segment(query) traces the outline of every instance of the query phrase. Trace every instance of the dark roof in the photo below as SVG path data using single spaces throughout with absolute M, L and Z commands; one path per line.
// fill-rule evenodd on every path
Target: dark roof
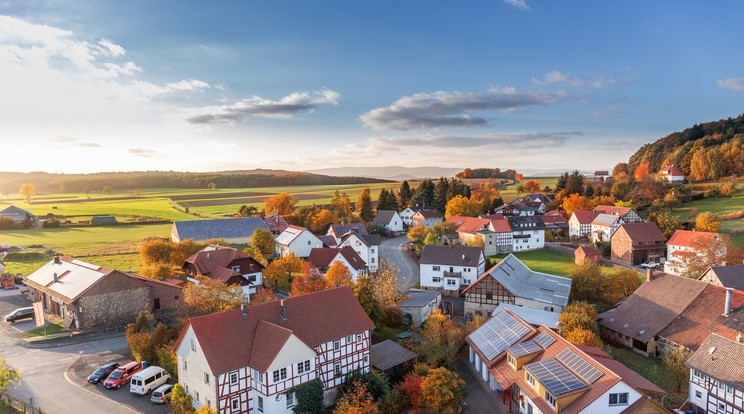
M 388 225 L 397 213 L 396 211 L 392 210 L 378 210 L 376 215 L 373 220 L 373 222 Z
M 442 292 L 437 290 L 409 290 L 402 296 L 408 296 L 409 298 L 401 301 L 396 304 L 396 306 L 401 307 L 421 307 L 426 305 L 442 294 Z
M 327 235 L 322 235 L 324 236 L 319 236 L 320 240 L 322 241 L 324 245 L 328 247 L 335 246 L 337 245 L 336 238 L 335 240 L 333 236 Z
M 218 238 L 236 238 L 249 237 L 258 229 L 269 230 L 263 220 L 257 217 L 245 217 L 243 218 L 215 219 L 216 220 L 195 220 L 174 222 L 173 226 L 180 240 L 194 239 L 195 240 L 202 240 Z
M 376 246 L 380 245 L 381 241 L 381 236 L 378 234 L 359 234 L 358 236 L 370 246 Z
M 280 317 L 281 301 L 277 301 L 249 306 L 244 317 L 239 309 L 194 318 L 190 319 L 173 348 L 177 348 L 189 326 L 193 329 L 212 372 L 217 375 L 247 366 L 265 371 L 271 355 L 275 355 L 287 339 L 290 332 L 312 347 L 350 335 L 373 329 L 374 325 L 362 308 L 349 287 L 341 287 L 285 299 L 286 307 L 286 321 Z
M 737 265 L 715 266 L 709 269 L 704 273 L 712 272 L 724 287 L 733 288 L 740 291 L 744 291 L 744 264 Z M 702 279 L 705 275 L 703 273 Z
M 329 228 L 327 235 L 332 235 L 337 238 L 341 238 L 345 234 L 351 231 L 355 232 L 359 234 L 366 234 L 368 233 L 363 223 L 352 223 L 350 224 L 332 224 Z
M 712 332 L 703 343 L 687 362 L 686 365 L 690 368 L 702 372 L 703 374 L 721 381 L 739 390 L 744 389 L 744 344 L 724 337 Z
M 415 213 L 414 216 L 418 214 L 425 218 L 431 219 L 432 218 L 443 218 L 443 215 L 437 210 L 422 210 Z
M 445 265 L 477 267 L 483 252 L 480 247 L 462 246 L 451 246 L 425 245 L 420 260 L 421 264 Z
M 626 223 L 619 226 L 618 230 L 624 230 L 631 239 L 633 243 L 650 242 L 665 242 L 666 238 L 656 224 L 652 222 L 642 222 L 638 223 Z M 619 234 L 619 231 L 615 231 L 615 235 Z
M 332 263 L 339 253 L 356 271 L 366 268 L 367 264 L 361 258 L 351 247 L 347 246 L 342 248 L 312 248 L 307 260 L 312 266 L 323 269 L 330 267 Z
M 532 230 L 544 230 L 545 226 L 544 222 L 541 216 L 509 216 L 507 218 L 511 227 L 513 231 Z
M 239 274 L 226 267 L 229 267 L 231 262 L 237 259 L 249 259 L 255 262 L 256 267 L 256 272 L 262 271 L 264 267 L 249 255 L 237 249 L 215 245 L 210 245 L 186 259 L 184 264 L 189 263 L 193 264 L 198 274 L 211 276 L 220 280 L 228 278 L 234 274 L 227 275 L 224 270 L 229 270 L 235 274 Z
M 113 216 L 95 216 L 91 218 L 91 224 L 109 224 L 118 223 L 117 219 Z
M 371 361 L 371 365 L 378 370 L 383 371 L 417 358 L 418 354 L 402 346 L 391 340 L 387 340 L 371 346 L 370 353 Z

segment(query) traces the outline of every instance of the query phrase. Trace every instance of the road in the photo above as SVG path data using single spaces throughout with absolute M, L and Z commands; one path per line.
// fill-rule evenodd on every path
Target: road
M 399 269 L 401 273 L 401 279 L 400 281 L 401 289 L 408 289 L 419 282 L 419 266 L 415 261 L 404 248 L 409 242 L 407 236 L 403 235 L 398 237 L 387 239 L 381 242 L 379 255 L 381 259 L 385 259 L 393 266 Z

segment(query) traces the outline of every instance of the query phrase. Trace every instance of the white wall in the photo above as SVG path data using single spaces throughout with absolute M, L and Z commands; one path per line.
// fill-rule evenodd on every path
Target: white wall
M 450 290 L 454 290 L 459 284 L 455 287 L 445 285 L 444 277 L 444 272 L 461 272 L 462 278 L 459 283 L 461 284 L 468 285 L 474 282 L 485 270 L 485 264 L 483 260 L 480 265 L 476 267 L 435 265 L 425 264 L 420 264 L 420 283 L 422 287 L 438 288 L 442 288 Z M 439 277 L 441 281 L 437 282 L 432 281 L 434 277 Z M 435 270 L 435 267 L 439 267 L 439 270 Z
M 216 387 L 217 379 L 212 372 L 205 358 L 201 347 L 193 332 L 193 328 L 190 325 L 176 351 L 178 364 L 178 373 L 179 383 L 188 388 L 188 394 L 193 397 L 193 406 L 197 409 L 209 401 L 212 408 L 216 408 L 217 404 Z M 205 373 L 209 373 L 210 379 L 209 384 L 205 384 Z M 184 370 L 183 360 L 187 361 L 187 369 Z M 192 350 L 192 339 L 196 350 Z M 196 401 L 197 392 L 199 395 L 199 402 Z
M 620 381 L 590 404 L 582 411 L 582 413 L 593 414 L 606 414 L 621 413 L 638 400 L 643 395 L 623 381 Z M 614 393 L 625 393 L 628 392 L 628 404 L 609 406 L 609 394 Z
M 368 267 L 370 272 L 376 272 L 379 264 L 379 258 L 378 254 L 379 246 L 369 246 L 364 242 L 355 234 L 349 237 L 337 247 L 342 247 L 349 246 L 364 260 Z
M 391 219 L 389 223 L 384 226 L 391 232 L 398 232 L 403 231 L 404 227 L 403 226 L 403 221 L 399 214 L 396 212 L 394 212 L 394 216 Z
M 518 231 L 513 231 L 513 235 L 529 235 L 529 238 L 513 238 L 512 245 L 513 251 L 524 251 L 544 248 L 545 242 L 545 230 L 520 230 Z
M 307 230 L 303 230 L 288 246 L 281 245 L 277 245 L 277 251 L 283 258 L 293 252 L 300 257 L 307 258 L 309 255 L 312 248 L 319 248 L 323 247 L 320 239 Z

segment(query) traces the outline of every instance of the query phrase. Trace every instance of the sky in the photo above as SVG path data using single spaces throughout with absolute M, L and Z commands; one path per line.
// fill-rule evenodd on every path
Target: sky
M 642 145 L 698 123 L 739 116 L 744 110 L 744 55 L 742 51 L 744 3 L 737 1 L 597 1 L 501 0 L 456 2 L 446 1 L 170 1 L 0 0 L 0 171 L 89 172 L 151 170 L 208 171 L 263 168 L 297 170 L 351 166 L 426 166 L 517 169 L 608 169 L 625 160 Z

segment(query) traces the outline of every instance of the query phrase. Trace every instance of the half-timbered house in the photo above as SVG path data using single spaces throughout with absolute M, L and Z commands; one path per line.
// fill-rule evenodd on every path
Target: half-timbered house
M 690 368 L 689 391 L 688 401 L 692 404 L 692 408 L 695 413 L 702 414 L 706 413 L 739 414 L 744 413 L 744 340 L 741 333 L 723 327 L 718 332 L 710 334 L 702 345 L 685 364 Z

